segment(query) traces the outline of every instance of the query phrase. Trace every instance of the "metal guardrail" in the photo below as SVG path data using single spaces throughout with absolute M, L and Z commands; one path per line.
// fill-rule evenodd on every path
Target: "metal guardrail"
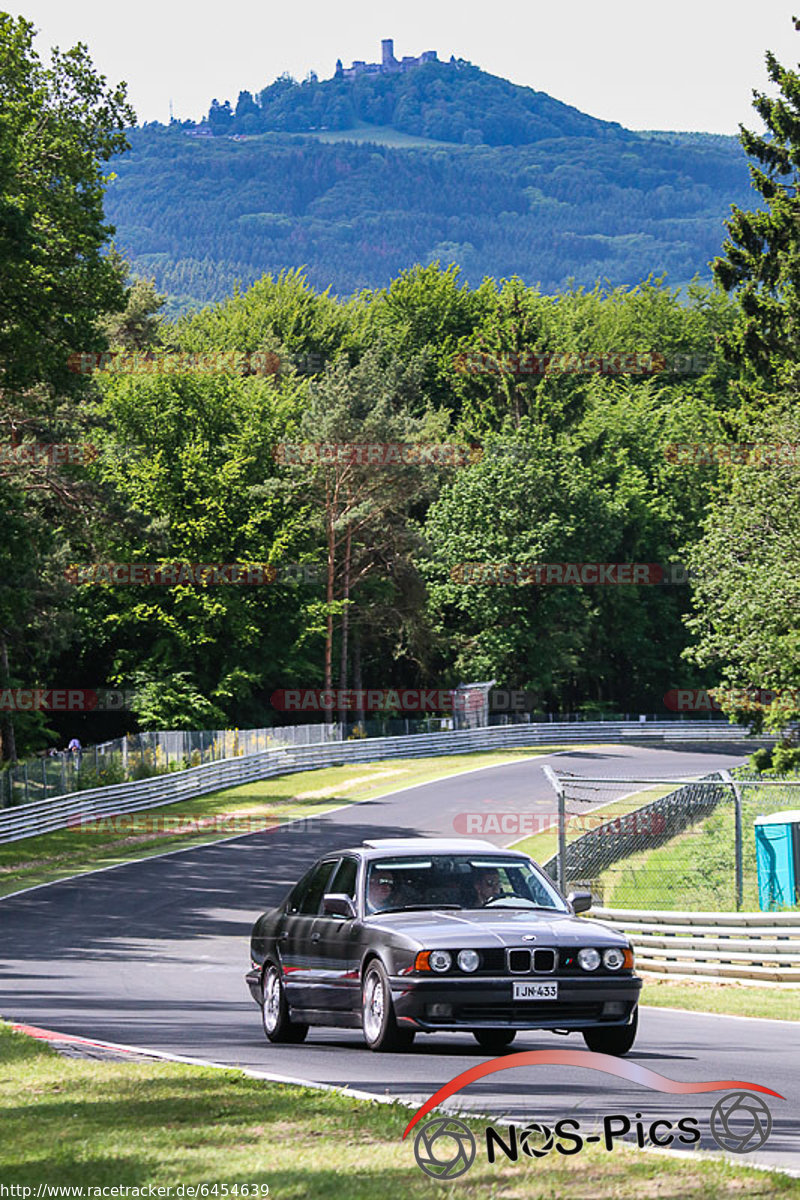
M 800 913 L 731 913 L 616 910 L 599 907 L 591 909 L 591 915 L 626 934 L 634 945 L 637 971 L 649 978 L 676 980 L 734 980 L 751 985 L 768 983 L 800 988 Z
M 600 722 L 523 724 L 443 733 L 364 739 L 285 748 L 219 761 L 139 781 L 98 788 L 0 810 L 0 844 L 69 827 L 86 820 L 162 806 L 272 776 L 349 763 L 370 762 L 396 757 L 423 757 L 541 745 L 615 743 L 643 740 L 647 742 L 724 741 L 744 742 L 748 738 L 745 729 L 715 721 L 695 721 L 683 723 Z M 773 739 L 750 740 L 754 746 Z

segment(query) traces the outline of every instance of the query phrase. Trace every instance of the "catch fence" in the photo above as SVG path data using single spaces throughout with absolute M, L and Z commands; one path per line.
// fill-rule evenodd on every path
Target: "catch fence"
M 800 778 L 763 778 L 747 768 L 710 773 L 699 778 L 625 778 L 578 776 L 544 767 L 558 797 L 558 849 L 543 865 L 565 890 L 590 889 L 597 903 L 608 909 L 711 911 L 759 909 L 754 823 L 757 816 L 800 808 Z M 791 908 L 800 897 L 790 897 L 783 902 Z

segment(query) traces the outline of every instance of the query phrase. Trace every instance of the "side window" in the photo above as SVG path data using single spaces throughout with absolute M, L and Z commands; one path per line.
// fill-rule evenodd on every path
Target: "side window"
M 341 861 L 330 883 L 326 888 L 327 892 L 346 895 L 355 900 L 357 872 L 357 863 L 355 859 L 345 857 Z
M 285 911 L 288 913 L 295 913 L 299 911 L 299 907 L 311 881 L 315 868 L 311 868 L 301 879 L 290 892 L 285 905 Z
M 310 876 L 304 893 L 300 899 L 297 911 L 302 914 L 316 914 L 319 909 L 323 895 L 326 890 L 326 884 L 335 864 L 332 860 L 319 865 Z

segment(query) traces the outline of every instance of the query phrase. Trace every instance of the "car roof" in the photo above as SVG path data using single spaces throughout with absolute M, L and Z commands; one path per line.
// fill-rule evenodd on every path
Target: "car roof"
M 408 837 L 404 838 L 381 838 L 365 839 L 361 847 L 351 847 L 349 853 L 357 853 L 368 859 L 383 856 L 402 857 L 423 854 L 478 854 L 482 856 L 489 853 L 496 855 L 527 857 L 519 851 L 507 850 L 483 839 L 473 838 L 447 838 Z

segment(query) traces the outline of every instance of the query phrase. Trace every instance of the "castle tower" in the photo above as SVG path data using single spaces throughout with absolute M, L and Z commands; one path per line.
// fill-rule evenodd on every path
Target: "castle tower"
M 393 39 L 382 39 L 382 64 L 385 68 L 394 65 L 395 61 L 393 47 Z

